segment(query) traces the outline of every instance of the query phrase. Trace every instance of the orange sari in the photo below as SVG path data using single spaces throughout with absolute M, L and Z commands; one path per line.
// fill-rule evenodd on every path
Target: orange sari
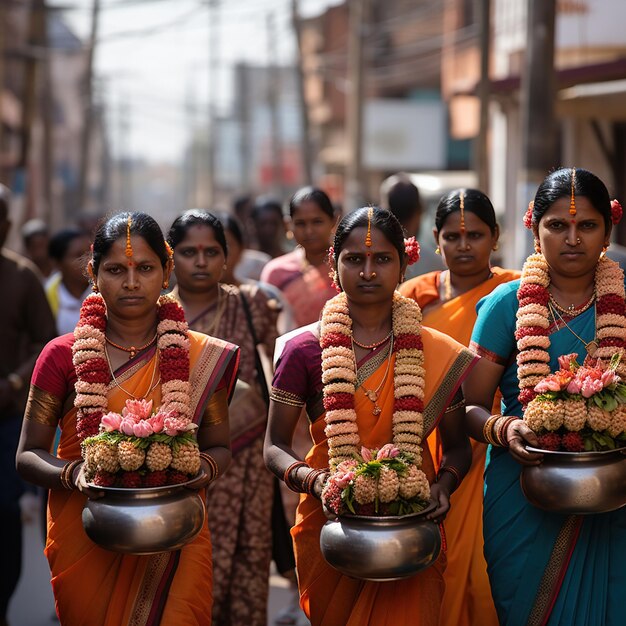
M 444 524 L 448 545 L 448 563 L 444 576 L 445 590 L 439 626 L 499 626 L 492 598 L 483 551 L 482 503 L 483 497 L 483 475 L 487 445 L 471 440 L 473 455 L 471 468 L 460 486 L 451 497 L 451 507 Z M 473 326 L 476 319 L 476 306 L 479 300 L 490 293 L 500 284 L 514 280 L 521 274 L 517 271 L 493 267 L 491 278 L 466 293 L 439 305 L 440 271 L 433 272 L 411 279 L 399 287 L 402 295 L 412 298 L 422 307 L 433 305 L 424 313 L 423 324 L 445 333 L 464 345 L 469 346 Z M 428 439 L 428 445 L 438 465 L 440 452 L 437 434 L 433 433 Z M 499 393 L 494 403 L 494 413 L 499 412 L 500 398 Z
M 325 561 L 320 551 L 319 538 L 321 528 L 327 520 L 317 499 L 311 496 L 303 496 L 299 504 L 295 527 L 291 530 L 294 541 L 302 607 L 314 626 L 396 626 L 406 624 L 414 626 L 436 626 L 444 590 L 443 573 L 446 558 L 443 554 L 432 566 L 408 579 L 393 582 L 379 583 L 354 579 L 341 574 Z M 422 334 L 424 349 L 426 377 L 424 423 L 426 433 L 434 430 L 474 362 L 476 357 L 453 340 L 440 333 L 424 328 Z M 374 449 L 392 440 L 392 419 L 394 388 L 393 376 L 388 376 L 381 391 L 378 403 L 383 411 L 378 417 L 372 414 L 372 405 L 361 388 L 356 389 L 355 400 L 361 443 Z M 319 401 L 316 408 L 308 404 L 307 410 L 312 421 L 311 432 L 314 444 L 306 459 L 312 467 L 322 468 L 328 466 L 328 449 L 324 429 L 323 408 Z M 384 376 L 385 362 L 374 364 L 375 370 L 367 379 L 369 388 L 376 388 Z M 435 479 L 435 468 L 429 451 L 427 447 L 423 451 L 423 469 L 432 483 Z M 362 365 L 371 369 L 374 365 L 369 361 Z
M 206 520 L 203 529 L 195 539 L 180 550 L 149 556 L 136 556 L 108 551 L 97 546 L 85 534 L 81 519 L 85 498 L 79 491 L 52 490 L 49 495 L 48 534 L 45 552 L 50 565 L 57 612 L 61 623 L 71 626 L 88 625 L 116 626 L 131 624 L 135 626 L 152 626 L 158 624 L 182 626 L 207 625 L 211 623 L 212 583 L 211 540 Z M 190 331 L 191 405 L 195 423 L 201 421 L 205 406 L 213 392 L 225 386 L 230 392 L 234 383 L 237 361 L 236 346 Z M 155 355 L 155 347 L 141 353 L 116 373 L 117 380 L 125 389 L 139 397 L 150 387 Z M 59 458 L 68 459 L 80 458 L 80 443 L 76 433 L 76 414 L 71 393 L 66 399 L 60 426 L 62 430 L 58 453 Z M 46 391 L 46 375 L 52 380 L 66 375 L 69 389 L 74 389 L 71 380 L 73 369 L 62 372 L 54 371 L 55 364 L 49 362 L 52 355 L 44 349 L 33 378 L 33 384 L 42 391 Z M 109 410 L 121 411 L 128 396 L 112 384 L 108 392 Z M 148 397 L 158 407 L 161 398 L 160 385 Z M 66 335 L 63 350 L 71 350 L 70 335 Z

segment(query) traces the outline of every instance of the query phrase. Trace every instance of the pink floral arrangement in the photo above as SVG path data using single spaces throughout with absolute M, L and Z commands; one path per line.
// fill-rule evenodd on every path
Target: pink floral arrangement
M 323 500 L 326 507 L 336 515 L 352 514 L 369 516 L 376 515 L 402 515 L 416 513 L 426 508 L 430 495 L 430 486 L 424 473 L 412 462 L 410 457 L 392 444 L 386 444 L 379 449 L 362 448 L 357 458 L 342 461 L 326 483 L 323 493 Z
M 528 403 L 523 418 L 530 428 L 539 435 L 539 441 L 541 449 L 574 452 L 611 449 L 626 446 L 626 386 L 616 371 L 621 359 L 620 354 L 616 354 L 608 363 L 587 356 L 582 366 L 577 361 L 578 355 L 574 353 L 559 357 L 559 369 L 541 380 L 533 389 L 537 396 Z
M 98 486 L 137 487 L 154 487 L 185 482 L 196 475 L 200 468 L 199 448 L 195 439 L 196 426 L 191 420 L 189 390 L 189 345 L 188 328 L 182 308 L 171 296 L 161 296 L 158 306 L 157 343 L 161 406 L 153 413 L 153 401 L 145 399 L 128 399 L 121 413 L 109 412 L 107 395 L 112 376 L 105 345 L 106 307 L 100 294 L 92 294 L 83 303 L 72 350 L 73 362 L 77 376 L 75 405 L 77 409 L 77 435 L 81 441 L 88 479 Z

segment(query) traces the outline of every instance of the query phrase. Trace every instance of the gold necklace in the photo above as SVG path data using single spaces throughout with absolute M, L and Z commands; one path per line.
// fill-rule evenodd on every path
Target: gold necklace
M 562 307 L 555 299 L 553 295 L 549 291 L 549 298 L 550 302 L 556 310 L 562 313 L 571 317 L 578 315 L 582 313 L 588 309 L 594 303 L 596 296 L 595 289 L 591 296 L 589 300 L 584 304 L 577 308 L 574 304 L 570 304 L 567 308 Z
M 155 330 L 155 333 L 151 340 L 142 346 L 137 347 L 133 346 L 127 347 L 121 345 L 114 342 L 108 337 L 105 334 L 105 339 L 107 343 L 118 349 L 129 353 L 129 360 L 135 357 L 137 353 L 138 353 L 144 350 L 154 343 L 157 338 L 157 333 Z
M 375 390 L 369 389 L 361 382 L 361 387 L 367 397 L 374 405 L 374 407 L 372 411 L 373 415 L 378 416 L 382 411 L 381 407 L 377 404 L 380 392 L 389 372 L 391 359 L 393 352 L 393 335 L 391 335 L 391 339 L 385 372 L 381 381 Z M 352 338 L 352 348 L 355 367 L 355 372 L 359 371 L 356 356 L 354 349 L 354 341 Z
M 558 329 L 558 323 L 557 316 L 566 328 L 578 339 L 579 339 L 584 346 L 587 353 L 592 358 L 599 346 L 597 339 L 595 338 L 588 342 L 583 339 L 571 328 L 561 315 L 559 311 L 554 308 L 551 301 L 548 302 L 548 307 L 552 315 L 554 321 L 557 325 Z M 594 304 L 594 326 L 595 328 L 596 308 Z
M 143 399 L 147 398 L 156 386 L 160 383 L 161 377 L 159 376 L 156 382 L 154 382 L 155 373 L 158 368 L 158 349 L 154 358 L 155 362 L 148 390 L 143 396 L 139 397 L 130 392 L 121 385 L 115 376 L 107 349 L 105 343 L 105 354 L 113 383 L 124 393 L 135 400 Z
M 370 344 L 363 344 L 359 342 L 352 335 L 352 342 L 359 347 L 368 350 L 375 350 L 383 344 L 392 336 L 393 330 L 391 330 L 383 339 L 377 342 Z

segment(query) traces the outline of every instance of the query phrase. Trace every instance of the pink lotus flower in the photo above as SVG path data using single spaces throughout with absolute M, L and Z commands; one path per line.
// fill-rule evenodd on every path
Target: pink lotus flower
M 355 469 L 358 464 L 356 460 L 354 459 L 347 459 L 349 460 L 342 461 L 337 467 L 337 472 L 347 472 L 353 469 Z
M 346 487 L 355 477 L 355 471 L 349 471 L 344 473 L 336 473 L 333 478 L 335 484 L 342 489 Z
M 119 430 L 123 433 L 130 436 L 134 435 L 134 427 L 137 422 L 132 418 L 124 417 L 121 421 L 119 426 Z
M 571 370 L 572 362 L 577 362 L 578 353 L 569 353 L 571 354 L 562 355 L 558 357 L 558 361 L 560 369 L 568 371 Z
M 147 437 L 153 433 L 153 429 L 150 423 L 146 418 L 134 424 L 133 429 L 133 434 L 137 437 Z
M 602 373 L 601 380 L 604 388 L 616 383 L 620 382 L 620 378 L 615 372 L 614 370 L 608 369 Z
M 534 390 L 538 393 L 544 393 L 552 391 L 557 392 L 561 390 L 562 386 L 562 381 L 554 374 L 553 374 L 541 380 L 535 387 Z
M 129 400 L 126 401 L 126 405 L 122 412 L 123 417 L 132 419 L 136 422 L 150 417 L 152 413 L 152 407 L 153 403 L 152 400 L 148 401 L 144 400 Z
M 371 451 L 367 448 L 363 446 L 362 445 L 361 451 L 361 455 L 364 461 L 367 462 L 371 461 L 373 458 Z
M 586 377 L 583 381 L 581 387 L 581 392 L 584 398 L 588 398 L 597 393 L 603 390 L 603 386 L 602 381 L 598 379 L 593 379 L 590 377 Z
M 582 385 L 582 381 L 577 377 L 573 379 L 572 379 L 568 385 L 567 388 L 567 392 L 571 394 L 580 394 Z
M 150 424 L 152 428 L 154 433 L 158 433 L 162 431 L 164 427 L 164 423 L 165 417 L 169 414 L 160 412 L 145 420 Z
M 171 436 L 175 436 L 180 432 L 184 432 L 189 430 L 189 423 L 187 419 L 180 417 L 178 417 L 176 413 L 172 412 L 171 414 L 164 418 L 164 430 L 167 435 Z
M 388 458 L 394 458 L 398 456 L 400 452 L 398 448 L 397 448 L 392 444 L 386 444 L 377 452 L 377 460 Z
M 120 414 L 113 412 L 109 412 L 101 418 L 100 424 L 104 431 L 109 432 L 119 430 L 122 419 L 122 417 Z

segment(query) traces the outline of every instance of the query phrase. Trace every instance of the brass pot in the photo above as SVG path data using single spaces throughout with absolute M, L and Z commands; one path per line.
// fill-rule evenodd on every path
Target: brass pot
M 82 511 L 82 521 L 86 533 L 93 542 L 108 550 L 139 555 L 153 554 L 168 551 L 177 550 L 196 537 L 202 528 L 205 516 L 205 505 L 199 491 L 187 489 L 184 484 L 147 488 L 126 488 L 96 487 L 106 495 L 98 499 L 88 499 Z
M 434 522 L 425 519 L 425 515 L 435 507 L 431 507 L 417 514 L 402 516 L 342 516 L 326 522 L 321 531 L 320 540 L 321 551 L 327 562 L 342 573 L 355 578 L 374 581 L 392 581 L 410 577 L 429 566 L 438 558 L 441 548 L 441 535 L 438 527 Z
M 529 451 L 542 453 L 544 456 L 541 465 L 523 467 L 520 477 L 521 488 L 528 501 L 535 506 L 547 511 L 565 514 L 593 514 L 609 512 L 620 508 L 626 505 L 626 457 L 623 453 L 626 449 L 592 452 L 554 452 L 527 447 Z

